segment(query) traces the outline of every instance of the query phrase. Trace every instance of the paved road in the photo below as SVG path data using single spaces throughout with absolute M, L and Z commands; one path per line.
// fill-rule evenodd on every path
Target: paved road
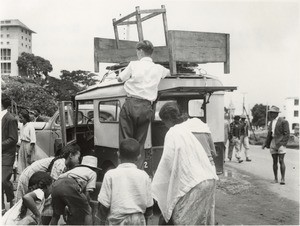
M 230 161 L 226 160 L 224 167 L 225 171 L 225 176 L 228 171 L 228 167 L 226 171 L 226 166 L 229 166 L 239 170 L 248 172 L 260 177 L 270 182 L 269 189 L 283 197 L 287 198 L 291 200 L 299 202 L 299 171 L 299 150 L 291 149 L 287 149 L 287 152 L 285 156 L 286 174 L 285 179 L 286 183 L 285 185 L 275 184 L 270 183 L 274 180 L 272 165 L 272 157 L 268 149 L 263 149 L 259 146 L 250 145 L 250 153 L 252 161 L 239 163 L 234 158 Z M 280 169 L 278 169 L 278 177 L 280 181 Z M 241 157 L 245 160 L 243 151 Z

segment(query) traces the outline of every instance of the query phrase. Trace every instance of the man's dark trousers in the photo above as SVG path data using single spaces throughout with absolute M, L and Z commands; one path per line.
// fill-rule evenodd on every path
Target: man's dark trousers
M 141 155 L 144 156 L 144 146 L 147 135 L 148 129 L 153 116 L 153 112 L 152 105 L 150 101 L 144 99 L 140 99 L 132 97 L 127 97 L 125 102 L 121 109 L 119 121 L 119 130 L 120 128 L 119 136 L 119 140 L 120 144 L 124 139 L 133 138 L 137 140 L 140 144 L 141 148 Z
M 12 175 L 13 166 L 8 166 L 2 165 L 2 209 L 6 208 L 5 207 L 4 198 L 4 194 L 6 194 L 6 196 L 7 202 L 11 202 L 14 198 L 14 194 L 13 185 L 10 180 Z

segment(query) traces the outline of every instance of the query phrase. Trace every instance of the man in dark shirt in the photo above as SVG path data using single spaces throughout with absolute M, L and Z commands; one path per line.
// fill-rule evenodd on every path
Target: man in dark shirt
M 14 196 L 13 185 L 10 181 L 13 169 L 13 165 L 15 160 L 16 146 L 18 139 L 18 123 L 16 118 L 7 110 L 11 103 L 10 98 L 4 93 L 2 93 L 1 102 L 1 107 L 2 113 L 1 111 L 2 131 L 2 212 L 3 214 L 5 211 L 4 193 L 6 196 L 6 201 L 10 203 L 10 207 L 12 207 L 14 203 L 13 204 Z
M 240 117 L 241 116 L 234 116 L 234 120 L 230 125 L 229 139 L 228 158 L 231 162 L 233 150 L 234 146 L 236 151 L 235 154 L 235 156 L 240 164 L 244 160 L 241 160 L 240 153 L 240 143 L 241 129 L 241 125 L 239 121 Z

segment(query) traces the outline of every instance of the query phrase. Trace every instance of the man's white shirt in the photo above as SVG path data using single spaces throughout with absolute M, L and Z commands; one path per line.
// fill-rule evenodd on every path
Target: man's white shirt
M 279 116 L 277 116 L 272 122 L 272 133 L 274 137 L 275 128 L 279 117 Z
M 170 75 L 170 70 L 158 64 L 153 63 L 152 59 L 149 57 L 144 57 L 138 61 L 131 61 L 127 67 L 120 73 L 119 77 L 122 81 L 126 81 L 124 85 L 124 88 L 128 95 L 140 97 L 140 98 L 150 100 L 148 101 L 153 101 L 157 98 L 158 86 L 160 80 Z

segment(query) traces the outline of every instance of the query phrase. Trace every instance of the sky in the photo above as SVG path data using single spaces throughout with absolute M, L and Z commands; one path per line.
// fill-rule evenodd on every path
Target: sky
M 232 100 L 237 112 L 242 112 L 243 99 L 248 111 L 255 104 L 261 104 L 276 105 L 283 110 L 286 97 L 299 97 L 300 83 L 300 1 L 247 1 L 243 0 L 235 1 L 200 1 L 180 0 L 176 1 L 134 0 L 112 0 L 106 1 L 96 0 L 0 0 L 0 19 L 18 19 L 35 32 L 32 39 L 32 53 L 49 60 L 54 68 L 50 75 L 55 77 L 59 76 L 61 70 L 85 70 L 94 72 L 94 51 L 93 44 L 94 37 L 109 38 L 114 38 L 112 19 L 119 18 L 135 11 L 135 7 L 139 5 L 141 9 L 158 9 L 164 4 L 167 12 L 168 30 L 175 30 L 226 33 L 230 34 L 230 74 L 224 74 L 223 64 L 218 63 L 200 65 L 208 74 L 216 76 L 227 86 L 237 86 L 237 91 L 225 94 L 225 103 L 227 107 Z M 164 37 L 161 16 L 143 23 L 144 38 L 152 41 L 154 45 L 164 45 Z M 134 27 L 127 31 L 131 40 L 138 40 Z M 126 36 L 121 28 L 120 33 L 121 38 Z

